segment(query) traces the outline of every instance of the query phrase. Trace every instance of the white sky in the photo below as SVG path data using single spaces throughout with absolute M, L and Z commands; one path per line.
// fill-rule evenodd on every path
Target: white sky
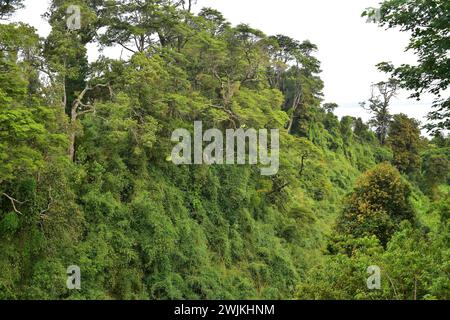
M 210 7 L 220 10 L 232 24 L 247 23 L 268 35 L 283 34 L 302 41 L 308 39 L 319 46 L 318 58 L 321 59 L 323 72 L 321 76 L 325 83 L 325 102 L 336 102 L 341 106 L 336 112 L 338 116 L 348 115 L 361 117 L 366 120 L 370 116 L 357 104 L 369 97 L 371 83 L 387 79 L 386 75 L 377 71 L 375 64 L 384 61 L 391 61 L 396 64 L 416 62 L 413 54 L 404 52 L 408 42 L 408 35 L 395 30 L 385 30 L 374 24 L 367 24 L 365 18 L 359 17 L 366 7 L 378 7 L 379 0 L 211 0 L 199 0 L 195 8 Z M 25 22 L 35 27 L 42 36 L 46 36 L 50 31 L 49 25 L 41 17 L 48 7 L 48 0 L 25 0 L 26 8 L 16 13 L 12 20 Z M 403 112 L 422 121 L 430 109 L 432 97 L 425 97 L 420 101 L 410 100 L 404 91 L 392 104 L 392 113 Z M 94 60 L 98 53 L 95 46 L 89 46 L 90 60 Z M 105 51 L 107 55 L 118 57 L 121 50 L 114 49 Z

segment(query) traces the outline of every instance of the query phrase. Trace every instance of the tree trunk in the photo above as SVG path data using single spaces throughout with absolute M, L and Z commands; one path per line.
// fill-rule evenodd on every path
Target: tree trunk
M 292 114 L 290 118 L 289 124 L 287 129 L 289 134 L 292 132 L 292 129 L 294 121 L 296 114 L 300 101 L 300 94 L 297 94 L 294 100 L 293 105 L 293 110 Z
M 76 135 L 73 128 L 70 129 L 73 130 L 70 134 L 69 139 L 70 139 L 69 146 L 69 159 L 73 162 L 74 162 L 75 156 L 75 145 Z
M 75 158 L 75 150 L 76 130 L 76 122 L 78 114 L 77 113 L 78 103 L 75 102 L 71 110 L 70 124 L 69 145 L 69 159 L 73 162 Z

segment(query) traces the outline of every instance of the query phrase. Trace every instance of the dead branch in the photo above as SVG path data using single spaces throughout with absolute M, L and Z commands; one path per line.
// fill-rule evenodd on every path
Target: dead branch
M 91 91 L 101 87 L 108 88 L 111 98 L 113 97 L 113 91 L 111 86 L 108 82 L 107 84 L 98 84 L 92 87 L 88 84 L 85 88 L 78 96 L 75 100 L 72 105 L 71 111 L 70 118 L 71 123 L 74 124 L 79 116 L 89 113 L 95 113 L 95 109 L 92 105 L 88 104 L 84 104 L 82 101 L 87 93 Z M 73 161 L 75 154 L 75 146 L 76 134 L 74 128 L 71 128 L 69 139 L 69 148 L 68 152 L 70 160 Z M 88 108 L 84 110 L 79 110 L 80 106 L 86 108 Z
M 23 215 L 23 213 L 17 209 L 16 204 L 23 204 L 27 201 L 21 202 L 5 193 L 2 193 L 2 195 L 6 197 L 10 200 L 14 211 L 19 214 L 22 215 Z
M 53 203 L 53 198 L 51 194 L 51 190 L 49 190 L 49 201 L 46 209 L 42 210 L 39 214 L 41 218 L 41 219 L 45 218 L 46 215 L 45 215 L 50 209 Z

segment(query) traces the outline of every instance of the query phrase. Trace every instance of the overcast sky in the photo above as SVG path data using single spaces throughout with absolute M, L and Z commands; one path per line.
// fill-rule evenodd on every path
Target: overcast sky
M 309 40 L 319 46 L 318 58 L 322 61 L 322 78 L 325 83 L 325 102 L 337 102 L 341 107 L 335 112 L 340 116 L 346 115 L 359 116 L 367 120 L 369 115 L 360 108 L 358 103 L 365 100 L 369 97 L 371 83 L 387 79 L 386 75 L 377 71 L 375 64 L 384 61 L 391 61 L 397 64 L 408 62 L 413 64 L 416 59 L 412 53 L 406 53 L 404 50 L 408 42 L 408 35 L 395 30 L 385 30 L 373 24 L 369 24 L 360 15 L 365 8 L 378 6 L 379 0 L 212 0 L 198 0 L 197 10 L 202 7 L 210 7 L 220 10 L 232 24 L 247 23 L 268 35 L 283 34 L 299 40 Z M 26 22 L 37 28 L 41 36 L 46 36 L 51 28 L 41 17 L 48 7 L 48 0 L 26 0 L 24 9 L 15 14 L 14 20 Z M 393 103 L 392 112 L 397 113 L 403 112 L 422 121 L 430 109 L 432 98 L 427 96 L 421 101 L 410 100 L 404 91 Z M 94 60 L 98 53 L 94 46 L 89 46 L 90 60 Z M 120 50 L 108 50 L 110 56 L 120 56 Z

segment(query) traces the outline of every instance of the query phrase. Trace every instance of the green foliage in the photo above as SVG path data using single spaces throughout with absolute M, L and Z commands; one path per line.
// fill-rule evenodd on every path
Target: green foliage
M 450 150 L 447 146 L 447 148 L 433 148 L 425 152 L 422 157 L 423 158 L 422 167 L 422 174 L 424 182 L 423 185 L 425 190 L 433 197 L 437 196 L 439 186 L 448 183 L 450 180 L 449 176 L 450 160 Z
M 393 152 L 393 164 L 403 173 L 411 174 L 415 172 L 420 168 L 421 160 L 420 153 L 421 145 L 419 123 L 414 119 L 409 119 L 405 114 L 394 115 L 393 121 L 390 126 L 388 142 Z
M 298 286 L 297 297 L 301 299 L 330 299 L 335 300 L 342 299 L 346 300 L 355 299 L 371 300 L 375 299 L 390 300 L 418 300 L 449 299 L 450 283 L 447 275 L 448 271 L 448 235 L 436 234 L 427 235 L 416 229 L 409 222 L 405 222 L 400 225 L 399 230 L 391 239 L 386 249 L 381 248 L 376 238 L 361 238 L 347 243 L 352 249 L 351 254 L 341 252 L 326 258 L 325 262 L 317 268 L 312 269 L 303 283 Z M 368 277 L 367 268 L 373 264 L 381 268 L 381 288 L 377 290 L 368 290 L 366 282 Z
M 450 5 L 447 0 L 387 0 L 382 3 L 380 25 L 389 28 L 399 27 L 402 31 L 410 33 L 410 40 L 406 50 L 412 50 L 418 57 L 418 65 L 404 64 L 396 67 L 390 63 L 379 63 L 380 70 L 390 73 L 395 79 L 399 80 L 402 87 L 414 91 L 412 97 L 419 99 L 425 91 L 436 96 L 433 110 L 428 117 L 431 121 L 427 126 L 429 130 L 436 130 L 449 129 L 450 103 L 449 97 L 444 96 L 449 84 L 448 75 L 450 71 L 448 52 L 450 43 L 449 38 L 448 24 Z
M 347 198 L 342 216 L 338 220 L 337 230 L 342 234 L 357 238 L 366 236 L 375 235 L 384 246 L 387 243 L 398 225 L 403 220 L 413 220 L 414 216 L 413 209 L 409 201 L 410 192 L 410 188 L 397 170 L 388 164 L 384 163 L 377 166 L 365 173 L 358 181 L 352 194 Z

